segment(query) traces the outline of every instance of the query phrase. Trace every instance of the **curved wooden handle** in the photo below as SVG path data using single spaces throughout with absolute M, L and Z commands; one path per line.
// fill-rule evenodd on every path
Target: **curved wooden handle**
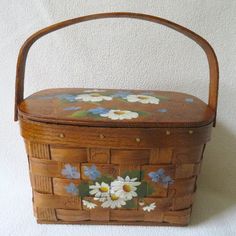
M 132 18 L 144 20 L 164 25 L 177 31 L 183 34 L 193 40 L 199 45 L 200 45 L 205 52 L 206 53 L 209 65 L 209 74 L 210 78 L 209 89 L 208 105 L 215 113 L 215 117 L 213 126 L 215 126 L 217 109 L 218 92 L 219 74 L 218 64 L 217 59 L 215 53 L 213 49 L 207 41 L 200 36 L 188 29 L 175 23 L 169 21 L 158 17 L 139 13 L 123 12 L 113 12 L 111 13 L 102 13 L 84 16 L 72 19 L 55 24 L 45 28 L 37 32 L 28 38 L 21 48 L 18 57 L 16 73 L 15 98 L 15 121 L 19 120 L 18 119 L 18 105 L 23 101 L 24 97 L 24 84 L 25 68 L 28 51 L 35 41 L 36 41 L 41 37 L 49 33 L 68 26 L 78 23 L 97 19 L 108 18 Z

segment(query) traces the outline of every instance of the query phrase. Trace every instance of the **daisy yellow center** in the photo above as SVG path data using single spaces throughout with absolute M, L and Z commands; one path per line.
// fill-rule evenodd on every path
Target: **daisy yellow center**
M 100 97 L 101 95 L 97 93 L 94 93 L 89 96 L 96 97 Z
M 126 192 L 130 192 L 131 190 L 131 186 L 128 184 L 124 184 L 123 186 L 123 190 Z
M 98 189 L 102 192 L 108 192 L 109 188 L 108 190 L 108 187 L 104 186 L 102 187 L 101 187 Z
M 142 100 L 148 99 L 148 97 L 147 96 L 143 96 L 141 95 L 137 97 Z
M 111 200 L 114 201 L 118 199 L 119 197 L 114 194 L 111 195 Z
M 114 114 L 118 115 L 122 115 L 126 113 L 123 111 L 115 111 Z

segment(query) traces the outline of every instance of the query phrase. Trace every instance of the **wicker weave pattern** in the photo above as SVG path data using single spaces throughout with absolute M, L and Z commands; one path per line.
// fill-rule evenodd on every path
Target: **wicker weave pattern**
M 36 143 L 25 140 L 29 160 L 31 184 L 33 189 L 34 212 L 38 221 L 79 223 L 81 221 L 117 222 L 121 221 L 134 222 L 151 222 L 166 223 L 184 225 L 188 223 L 190 216 L 193 199 L 196 188 L 196 180 L 200 170 L 200 166 L 204 149 L 204 145 L 186 148 L 167 148 L 145 149 L 119 149 L 87 148 L 69 147 Z M 155 189 L 154 193 L 143 200 L 149 203 L 155 201 L 157 205 L 156 209 L 150 212 L 143 211 L 141 206 L 137 204 L 137 208 L 131 209 L 106 209 L 99 207 L 89 210 L 84 208 L 80 197 L 69 194 L 64 188 L 70 183 L 78 184 L 87 178 L 83 173 L 83 168 L 94 163 L 101 173 L 107 173 L 114 176 L 122 175 L 125 171 L 134 169 L 146 172 L 161 167 L 173 178 L 174 183 L 165 187 L 151 183 L 150 179 L 146 178 Z M 70 164 L 74 166 L 79 170 L 81 174 L 79 179 L 71 180 L 66 179 L 60 172 L 65 164 Z M 88 196 L 83 199 L 93 201 L 92 196 Z

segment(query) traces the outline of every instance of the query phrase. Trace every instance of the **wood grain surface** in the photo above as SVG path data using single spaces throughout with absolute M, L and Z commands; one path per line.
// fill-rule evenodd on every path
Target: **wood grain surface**
M 30 96 L 23 101 L 19 108 L 19 115 L 27 119 L 49 123 L 78 125 L 83 126 L 123 127 L 197 127 L 209 124 L 214 121 L 214 112 L 212 109 L 199 99 L 191 95 L 182 93 L 145 90 L 114 90 L 108 89 L 99 91 L 95 93 L 87 93 L 88 89 L 83 89 L 68 88 L 64 89 L 53 89 L 40 91 Z M 136 118 L 119 120 L 113 120 L 107 117 L 92 114 L 92 109 L 120 110 L 124 110 L 138 113 L 140 115 Z M 159 104 L 154 104 L 150 103 L 146 104 L 139 102 L 128 102 L 127 99 L 117 98 L 112 98 L 112 96 L 120 95 L 118 93 L 126 93 L 138 96 L 146 96 L 147 93 L 149 97 L 159 98 Z M 75 98 L 80 95 L 87 95 L 92 96 L 103 95 L 113 99 L 110 101 L 106 101 L 96 102 L 77 100 Z M 75 99 L 71 101 L 68 99 Z

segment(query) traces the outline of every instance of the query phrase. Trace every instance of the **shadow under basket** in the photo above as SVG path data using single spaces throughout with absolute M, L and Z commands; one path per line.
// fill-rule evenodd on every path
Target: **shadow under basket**
M 196 188 L 196 183 L 200 170 L 205 144 L 210 140 L 211 130 L 215 123 L 217 106 L 218 82 L 218 66 L 215 54 L 208 42 L 193 32 L 179 25 L 157 17 L 136 13 L 119 13 L 104 13 L 76 18 L 50 26 L 32 35 L 25 43 L 21 49 L 18 59 L 17 69 L 15 119 L 20 121 L 21 133 L 25 141 L 29 164 L 30 177 L 33 193 L 34 214 L 39 223 L 94 224 L 157 225 L 188 225 Z M 33 94 L 27 98 L 23 99 L 25 62 L 30 47 L 37 39 L 46 34 L 69 25 L 95 19 L 126 17 L 145 20 L 161 24 L 174 29 L 184 34 L 198 43 L 207 54 L 210 70 L 209 103 L 207 104 L 194 96 L 184 93 L 144 90 L 130 90 L 70 88 L 44 90 Z

